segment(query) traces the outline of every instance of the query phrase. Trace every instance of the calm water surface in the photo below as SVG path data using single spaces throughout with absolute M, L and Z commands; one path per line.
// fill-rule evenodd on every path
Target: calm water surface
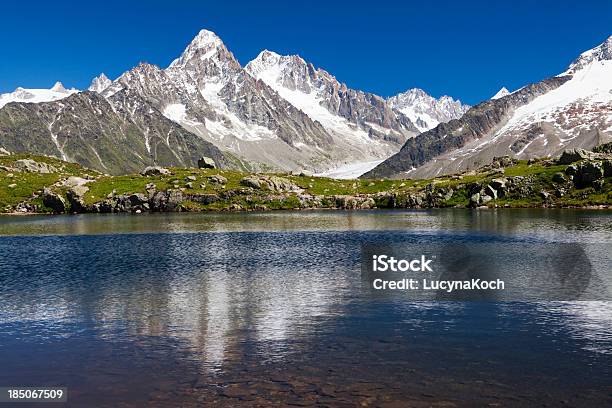
M 0 217 L 0 386 L 62 385 L 69 388 L 69 406 L 269 406 L 273 405 L 366 406 L 604 406 L 612 403 L 612 305 L 607 302 L 542 302 L 538 303 L 452 302 L 407 302 L 400 297 L 374 298 L 360 286 L 360 247 L 362 243 L 519 242 L 586 242 L 612 245 L 612 212 L 529 210 L 481 211 L 439 210 L 435 211 L 289 212 L 237 214 L 198 214 L 25 217 Z

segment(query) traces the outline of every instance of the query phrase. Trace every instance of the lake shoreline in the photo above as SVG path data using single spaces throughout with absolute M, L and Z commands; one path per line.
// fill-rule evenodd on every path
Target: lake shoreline
M 353 212 L 351 211 L 369 211 L 436 210 L 447 210 L 447 209 L 472 211 L 503 210 L 537 209 L 546 210 L 594 210 L 603 211 L 612 210 L 612 205 L 588 205 L 584 206 L 497 206 L 482 206 L 473 208 L 464 206 L 446 207 L 405 207 L 383 208 L 374 207 L 370 208 L 355 208 L 351 209 L 341 208 L 320 207 L 298 208 L 264 209 L 238 209 L 234 208 L 216 209 L 193 209 L 173 211 L 147 211 L 143 212 L 125 211 L 104 213 L 96 212 L 48 213 L 50 212 L 21 212 L 17 211 L 5 213 L 0 213 L 0 217 L 21 216 L 43 216 L 76 215 L 95 214 L 132 215 L 150 215 L 168 213 L 190 214 L 199 213 L 203 214 L 208 213 L 262 213 L 303 212 L 326 211 L 334 212 L 341 211 Z
M 178 168 L 148 167 L 139 174 L 113 175 L 102 174 L 75 164 L 43 156 L 15 155 L 0 157 L 0 214 L 45 213 L 68 214 L 98 213 L 197 212 L 225 212 L 322 209 L 358 210 L 381 209 L 482 208 L 570 208 L 609 209 L 612 204 L 612 158 L 582 154 L 568 154 L 558 159 L 519 160 L 508 157 L 497 158 L 493 163 L 465 173 L 441 176 L 431 179 L 360 179 L 343 180 L 319 177 L 302 172 L 298 174 L 270 173 L 252 173 L 212 168 Z

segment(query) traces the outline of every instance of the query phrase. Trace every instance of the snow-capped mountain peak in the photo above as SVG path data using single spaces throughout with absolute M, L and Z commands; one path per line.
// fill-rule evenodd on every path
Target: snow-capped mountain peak
M 194 38 L 190 44 L 190 47 L 200 48 L 204 48 L 215 47 L 221 45 L 222 43 L 221 39 L 215 33 L 211 31 L 206 29 L 202 29 Z
M 601 44 L 593 48 L 582 53 L 569 67 L 562 75 L 574 74 L 576 72 L 584 68 L 590 64 L 595 61 L 603 61 L 612 60 L 612 35 L 608 39 Z
M 315 120 L 322 124 L 330 133 L 360 139 L 366 142 L 374 133 L 377 137 L 401 139 L 414 134 L 417 129 L 406 117 L 393 111 L 384 99 L 376 95 L 351 89 L 326 71 L 311 64 L 298 55 L 281 55 L 265 49 L 253 60 L 246 65 L 246 71 L 272 88 L 283 98 Z
M 510 93 L 506 87 L 502 87 L 493 97 L 491 97 L 492 100 L 499 99 L 506 96 L 510 94 Z
M 28 89 L 19 87 L 13 92 L 2 94 L 0 94 L 0 108 L 9 103 L 12 102 L 39 103 L 59 100 L 67 97 L 80 91 L 74 88 L 70 89 L 66 89 L 58 80 L 51 89 Z
M 90 91 L 101 93 L 109 87 L 112 83 L 112 81 L 103 73 L 101 73 L 101 74 L 93 79 L 88 89 Z
M 422 132 L 433 128 L 442 122 L 446 122 L 460 117 L 469 109 L 469 105 L 465 105 L 449 96 L 443 96 L 437 99 L 428 94 L 424 90 L 417 88 L 413 88 L 388 99 L 391 106 L 406 115 L 417 127 Z
M 61 82 L 59 81 L 58 80 L 50 90 L 54 92 L 62 93 L 66 93 L 68 92 Z
M 211 58 L 220 53 L 228 52 L 223 42 L 214 32 L 204 29 L 199 32 L 189 44 L 179 58 L 175 59 L 170 65 L 169 68 L 175 68 L 184 66 L 195 58 L 199 58 L 200 62 Z

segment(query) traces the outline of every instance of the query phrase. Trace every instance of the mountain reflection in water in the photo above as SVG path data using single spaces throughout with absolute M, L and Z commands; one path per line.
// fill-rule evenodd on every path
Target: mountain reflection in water
M 398 297 L 377 299 L 362 289 L 360 277 L 360 245 L 364 242 L 470 242 L 509 241 L 612 242 L 612 219 L 604 212 L 527 211 L 496 212 L 440 211 L 334 213 L 329 212 L 123 217 L 6 217 L 0 220 L 0 283 L 0 353 L 5 369 L 0 372 L 1 384 L 62 384 L 73 390 L 71 397 L 75 405 L 159 402 L 180 399 L 187 402 L 214 402 L 219 405 L 275 404 L 289 397 L 321 403 L 346 402 L 422 399 L 429 401 L 484 404 L 501 399 L 509 405 L 545 400 L 587 406 L 608 401 L 612 379 L 612 308 L 609 302 L 407 302 Z M 251 389 L 262 395 L 254 398 Z

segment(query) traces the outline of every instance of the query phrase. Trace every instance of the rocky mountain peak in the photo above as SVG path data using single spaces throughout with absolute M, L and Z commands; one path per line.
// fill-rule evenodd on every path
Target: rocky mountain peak
M 170 69 L 183 67 L 192 64 L 196 61 L 203 61 L 211 59 L 235 59 L 231 53 L 227 49 L 221 39 L 214 32 L 204 29 L 199 32 L 189 44 L 179 58 L 175 59 L 169 66 Z
M 274 75 L 278 81 L 282 81 L 283 77 L 290 77 L 303 76 L 302 80 L 308 80 L 303 75 L 309 64 L 302 58 L 298 55 L 281 55 L 275 52 L 267 50 L 263 50 L 259 55 L 245 66 L 246 71 L 256 78 L 262 75 Z M 311 72 L 315 72 L 314 68 L 312 68 Z
M 461 117 L 470 107 L 463 104 L 458 100 L 446 95 L 437 99 L 428 94 L 424 90 L 417 88 L 413 88 L 388 99 L 389 104 L 395 109 L 406 115 L 417 127 L 421 131 L 425 131 L 434 127 L 440 123 L 449 121 Z
M 510 93 L 506 87 L 502 87 L 493 97 L 491 97 L 492 100 L 499 99 L 506 96 L 510 94 Z
M 612 60 L 612 35 L 608 39 L 601 44 L 593 48 L 582 53 L 569 67 L 567 71 L 562 74 L 573 74 L 578 71 L 582 69 L 588 65 L 596 61 L 608 61 Z
M 201 29 L 198 33 L 194 38 L 188 47 L 195 48 L 206 48 L 215 47 L 223 44 L 220 38 L 215 33 L 211 31 L 206 29 Z
M 88 89 L 90 91 L 94 92 L 101 93 L 109 87 L 112 83 L 112 81 L 103 73 L 101 73 L 101 74 L 93 79 Z
M 57 81 L 52 88 L 49 89 L 52 91 L 62 93 L 66 93 L 68 92 L 61 82 L 59 81 Z

